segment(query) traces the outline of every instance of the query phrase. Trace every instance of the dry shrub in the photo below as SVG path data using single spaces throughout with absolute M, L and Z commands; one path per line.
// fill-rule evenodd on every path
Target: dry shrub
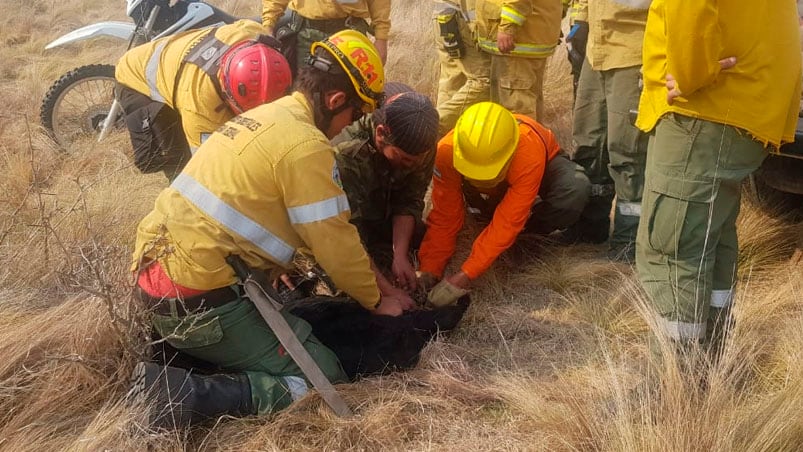
M 109 402 L 117 398 L 131 365 L 131 357 L 124 353 L 124 344 L 132 339 L 122 335 L 112 322 L 106 306 L 99 299 L 85 296 L 71 298 L 44 310 L 6 308 L 0 324 L 0 351 L 4 358 L 0 371 L 0 426 L 0 435 L 7 450 L 62 450 L 71 443 L 78 447 L 83 442 L 86 428 L 96 437 L 99 431 L 104 431 L 102 443 L 109 448 L 125 435 L 125 429 L 119 429 L 130 415 L 119 409 L 111 409 Z M 112 412 L 113 418 L 105 419 Z

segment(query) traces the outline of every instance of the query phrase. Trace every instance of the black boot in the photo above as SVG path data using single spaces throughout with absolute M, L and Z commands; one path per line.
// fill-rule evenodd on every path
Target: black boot
M 146 402 L 154 405 L 149 417 L 149 425 L 154 428 L 163 428 L 170 429 L 189 426 L 224 415 L 243 416 L 255 414 L 251 397 L 250 385 L 247 376 L 243 373 L 200 375 L 182 368 L 163 366 L 149 362 L 138 362 L 132 374 L 132 387 L 128 394 L 128 399 L 138 399 L 145 398 Z

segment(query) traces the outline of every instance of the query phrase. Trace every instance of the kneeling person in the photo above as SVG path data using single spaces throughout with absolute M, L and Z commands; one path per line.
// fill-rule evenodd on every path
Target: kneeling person
M 453 130 L 438 143 L 433 180 L 432 210 L 427 218 L 427 229 L 419 254 L 422 277 L 431 281 L 442 276 L 446 265 L 455 251 L 457 236 L 463 225 L 467 205 L 491 216 L 490 222 L 474 242 L 471 253 L 458 272 L 443 279 L 430 293 L 430 301 L 436 305 L 450 304 L 467 292 L 471 281 L 486 271 L 500 254 L 510 247 L 524 228 L 543 234 L 568 227 L 577 221 L 590 195 L 590 183 L 580 167 L 572 162 L 560 148 L 552 132 L 534 120 L 524 115 L 514 115 L 502 106 L 491 102 L 474 104 L 462 114 Z
M 154 364 L 139 366 L 146 386 L 154 386 L 158 408 L 168 407 L 174 411 L 151 420 L 158 426 L 193 423 L 201 418 L 223 415 L 265 414 L 280 410 L 305 393 L 308 385 L 301 371 L 249 299 L 243 295 L 232 268 L 226 262 L 227 256 L 238 255 L 253 269 L 277 274 L 289 268 L 298 247 L 308 248 L 336 284 L 372 313 L 396 315 L 413 306 L 391 296 L 381 294 L 355 227 L 350 224 L 347 197 L 336 181 L 337 168 L 329 141 L 363 111 L 371 111 L 381 102 L 384 80 L 382 63 L 368 38 L 356 32 L 346 30 L 312 46 L 313 61 L 300 71 L 294 94 L 253 109 L 227 122 L 206 141 L 172 184 L 157 197 L 154 210 L 139 223 L 134 254 L 138 296 L 154 312 L 152 326 L 169 344 L 185 353 L 236 373 L 213 376 L 187 375 L 186 371 L 168 367 L 161 376 Z M 313 336 L 309 323 L 288 313 L 283 313 L 296 335 L 330 381 L 339 382 L 347 380 L 336 355 Z M 372 64 L 358 64 L 367 58 Z
M 262 34 L 267 32 L 260 24 L 249 20 L 241 20 L 233 24 L 198 30 L 159 39 L 134 48 L 123 55 L 116 67 L 115 76 L 118 82 L 116 97 L 121 103 L 134 150 L 134 163 L 144 174 L 162 170 L 171 182 L 178 174 L 201 143 L 219 127 L 236 115 L 284 95 L 292 82 L 289 65 L 282 55 L 270 45 L 278 46 L 274 39 Z
M 416 288 L 415 271 L 409 257 L 410 248 L 418 249 L 424 229 L 421 219 L 425 195 L 431 179 L 438 133 L 438 113 L 429 98 L 400 83 L 387 83 L 385 92 L 387 100 L 384 105 L 371 115 L 366 116 L 345 129 L 332 141 L 337 151 L 336 158 L 351 210 L 351 222 L 357 226 L 360 236 L 370 255 L 377 260 L 392 253 L 392 273 L 401 288 L 411 290 Z

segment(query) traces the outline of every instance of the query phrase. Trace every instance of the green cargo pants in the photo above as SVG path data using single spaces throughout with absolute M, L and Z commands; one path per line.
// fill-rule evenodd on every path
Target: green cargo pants
M 728 322 L 738 256 L 736 221 L 740 204 L 740 189 L 742 181 L 760 165 L 768 151 L 743 130 L 717 123 L 670 113 L 659 121 L 649 142 L 643 205 L 643 220 L 638 228 L 636 265 L 639 277 L 656 310 L 664 333 L 677 342 L 707 341 L 709 345 L 722 339 L 722 329 Z
M 435 20 L 435 33 L 440 65 L 440 74 L 438 86 L 437 109 L 440 117 L 439 126 L 440 136 L 444 135 L 454 127 L 458 118 L 466 108 L 476 103 L 490 100 L 490 54 L 480 51 L 477 47 L 468 23 L 464 19 L 460 13 L 456 12 L 456 17 L 463 45 L 464 55 L 460 58 L 451 58 L 443 48 L 439 24 Z
M 616 194 L 616 207 L 614 211 L 614 227 L 610 241 L 611 249 L 633 248 L 640 217 L 647 146 L 647 136 L 638 130 L 632 123 L 629 112 L 638 108 L 640 92 L 639 85 L 639 66 L 595 72 L 586 59 L 581 72 L 574 109 L 573 143 L 575 150 L 573 160 L 583 166 L 592 184 L 592 196 L 578 224 L 582 240 L 599 243 L 607 239 L 609 230 L 611 205 Z
M 547 62 L 547 58 L 528 58 L 491 54 L 491 88 L 490 93 L 491 101 L 498 103 L 514 113 L 526 115 L 536 120 L 541 120 L 544 116 L 543 85 Z
M 557 230 L 561 230 L 569 227 L 577 221 L 589 197 L 590 191 L 590 184 L 582 168 L 570 160 L 564 152 L 561 152 L 547 163 L 540 185 L 537 199 L 533 206 L 525 227 L 528 232 L 545 235 Z M 502 191 L 490 196 L 464 181 L 463 190 L 466 203 L 482 222 L 489 222 L 493 217 L 498 206 L 504 198 L 506 192 Z
M 253 405 L 257 414 L 266 414 L 286 408 L 293 400 L 306 392 L 308 385 L 301 370 L 285 350 L 251 301 L 241 296 L 227 304 L 201 313 L 182 317 L 176 316 L 154 315 L 152 321 L 154 328 L 169 344 L 187 354 L 220 366 L 224 369 L 246 373 L 250 384 Z M 348 380 L 336 355 L 313 335 L 309 323 L 284 311 L 283 314 L 305 348 L 332 383 L 344 382 Z
M 557 230 L 565 229 L 576 223 L 589 199 L 591 187 L 588 179 L 581 167 L 569 159 L 565 152 L 561 152 L 547 164 L 538 194 L 539 198 L 531 211 L 531 215 L 526 225 L 528 231 L 545 235 Z

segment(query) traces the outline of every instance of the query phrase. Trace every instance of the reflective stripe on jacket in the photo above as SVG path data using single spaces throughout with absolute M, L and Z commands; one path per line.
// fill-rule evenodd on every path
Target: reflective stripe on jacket
M 495 54 L 501 54 L 497 47 L 497 32 L 501 30 L 514 35 L 515 47 L 513 51 L 505 55 L 530 58 L 545 58 L 553 53 L 559 41 L 562 7 L 561 0 L 476 0 L 477 28 L 478 45 L 484 51 Z
M 547 162 L 556 156 L 561 149 L 551 131 L 530 118 L 522 115 L 515 115 L 519 123 L 520 138 L 505 179 L 508 187 L 489 224 L 474 241 L 470 255 L 460 268 L 469 278 L 474 279 L 486 271 L 500 254 L 510 247 L 529 219 L 531 210 L 538 193 Z M 453 166 L 453 130 L 439 141 L 435 164 L 432 195 L 433 208 L 427 219 L 427 230 L 419 252 L 420 270 L 441 276 L 447 263 L 454 253 L 457 236 L 463 225 L 465 209 L 462 187 L 463 177 Z
M 771 7 L 762 2 L 745 2 L 737 0 L 700 0 L 685 2 L 654 0 L 650 9 L 645 33 L 643 63 L 644 87 L 640 101 L 637 127 L 649 132 L 666 112 L 674 112 L 745 129 L 757 140 L 776 147 L 781 143 L 793 141 L 800 105 L 801 62 L 800 35 L 795 1 L 791 0 L 774 1 Z M 667 101 L 666 77 L 670 73 L 676 81 L 676 86 L 683 94 L 670 106 Z M 736 56 L 736 64 L 732 69 L 721 70 L 718 60 Z
M 586 50 L 586 55 L 593 69 L 599 71 L 637 66 L 641 65 L 642 53 L 642 45 L 650 0 L 574 0 L 571 15 L 572 21 L 586 21 L 589 25 L 589 32 Z
M 369 20 L 374 36 L 378 39 L 388 40 L 391 25 L 390 21 L 391 1 L 386 0 L 263 0 L 262 22 L 266 28 L 272 29 L 288 7 L 305 18 L 313 20 L 344 19 L 350 16 Z
M 227 122 L 206 141 L 172 184 L 157 197 L 154 210 L 139 224 L 134 257 L 136 263 L 141 259 L 158 260 L 172 281 L 189 288 L 210 290 L 232 284 L 237 279 L 224 259 L 231 254 L 240 255 L 251 268 L 271 271 L 290 268 L 296 248 L 307 247 L 337 285 L 370 310 L 380 301 L 375 278 L 355 227 L 349 223 L 348 201 L 339 184 L 340 179 L 332 148 L 324 135 L 315 127 L 311 108 L 302 93 L 295 93 L 268 104 L 259 106 Z
M 476 19 L 475 8 L 476 0 L 433 0 L 433 17 L 437 18 L 439 15 L 446 14 L 450 14 L 456 11 L 460 13 L 466 22 L 472 22 Z
M 203 135 L 209 135 L 221 125 L 233 117 L 233 113 L 217 91 L 215 82 L 197 65 L 181 63 L 194 46 L 210 33 L 210 29 L 200 29 L 152 41 L 132 49 L 125 53 L 116 66 L 115 76 L 118 82 L 176 110 L 180 117 L 189 144 L 194 151 L 201 144 Z M 232 24 L 222 26 L 214 30 L 215 38 L 226 44 L 232 44 L 249 39 L 255 39 L 266 31 L 259 23 L 249 20 L 242 20 Z M 177 83 L 176 78 L 180 72 L 180 78 Z

